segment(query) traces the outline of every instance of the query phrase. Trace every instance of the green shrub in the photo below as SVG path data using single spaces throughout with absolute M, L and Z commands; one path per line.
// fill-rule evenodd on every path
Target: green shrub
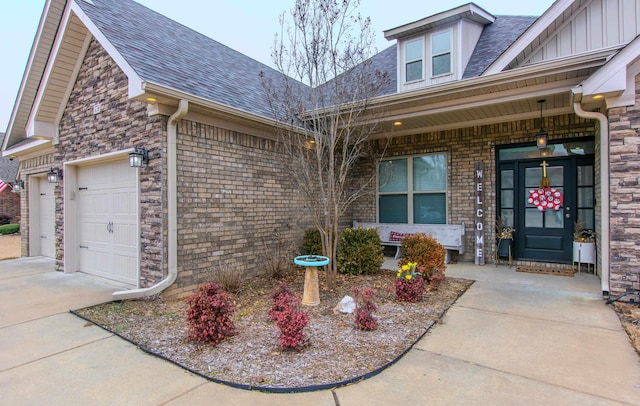
M 434 238 L 425 234 L 420 233 L 407 236 L 403 239 L 401 249 L 401 258 L 399 262 L 399 267 L 410 262 L 416 262 L 419 270 L 423 275 L 426 280 L 431 281 L 432 276 L 443 276 L 445 267 L 446 249 Z
M 10 223 L 11 218 L 8 214 L 0 213 L 0 225 L 5 225 Z
M 378 230 L 374 228 L 348 228 L 343 231 L 338 243 L 337 258 L 337 267 L 340 272 L 355 275 L 374 273 L 378 271 L 384 261 L 383 250 Z
M 19 224 L 8 224 L 0 226 L 0 234 L 4 235 L 5 234 L 11 234 L 18 233 L 20 228 Z
M 303 244 L 301 250 L 302 255 L 323 255 L 321 236 L 319 230 L 315 228 L 306 230 L 303 240 Z

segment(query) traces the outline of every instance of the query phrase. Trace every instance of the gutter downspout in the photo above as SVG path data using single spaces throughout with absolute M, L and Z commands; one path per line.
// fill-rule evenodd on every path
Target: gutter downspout
M 173 284 L 177 277 L 177 123 L 187 114 L 189 106 L 187 100 L 181 99 L 177 111 L 169 117 L 167 124 L 167 182 L 168 186 L 167 191 L 168 241 L 168 273 L 167 277 L 151 287 L 115 292 L 111 295 L 113 300 L 120 300 L 133 299 L 152 296 L 161 292 Z
M 609 127 L 607 115 L 597 112 L 592 112 L 583 110 L 580 102 L 573 102 L 574 113 L 579 117 L 598 120 L 600 125 L 600 185 L 601 225 L 600 240 L 601 254 L 601 285 L 603 296 L 608 296 L 610 289 L 610 202 L 609 198 L 610 190 L 609 147 Z M 582 96 L 582 89 L 572 89 L 573 94 Z

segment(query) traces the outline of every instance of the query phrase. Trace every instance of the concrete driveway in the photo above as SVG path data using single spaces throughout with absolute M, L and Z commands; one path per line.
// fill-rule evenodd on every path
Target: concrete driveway
M 213 383 L 142 352 L 132 345 L 72 315 L 66 311 L 110 300 L 110 293 L 121 288 L 80 274 L 69 275 L 53 272 L 53 262 L 42 258 L 25 258 L 0 262 L 0 405 L 189 405 L 212 404 L 235 405 L 327 405 L 458 404 L 589 405 L 640 404 L 640 363 L 614 313 L 599 296 L 599 280 L 592 275 L 578 275 L 574 278 L 516 273 L 513 268 L 459 264 L 448 267 L 448 274 L 478 280 L 450 310 L 445 318 L 399 362 L 379 375 L 363 382 L 334 390 L 299 394 L 266 394 L 240 390 Z

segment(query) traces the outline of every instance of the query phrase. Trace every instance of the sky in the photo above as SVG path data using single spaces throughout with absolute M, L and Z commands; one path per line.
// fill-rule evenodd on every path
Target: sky
M 280 27 L 279 16 L 290 9 L 296 0 L 135 0 L 140 3 L 170 18 L 267 65 L 272 65 L 270 56 L 274 38 Z M 6 131 L 45 3 L 45 0 L 0 0 L 0 59 L 0 132 Z M 468 3 L 470 0 L 441 0 L 435 1 L 413 0 L 361 0 L 359 11 L 362 16 L 371 18 L 373 30 L 376 34 L 376 47 L 381 51 L 394 43 L 384 39 L 383 31 Z M 494 15 L 522 15 L 539 16 L 552 4 L 554 0 L 531 0 L 526 2 L 511 0 L 474 0 L 475 4 Z

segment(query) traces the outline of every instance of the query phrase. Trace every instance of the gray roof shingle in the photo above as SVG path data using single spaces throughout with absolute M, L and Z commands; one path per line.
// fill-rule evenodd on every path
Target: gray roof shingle
M 496 20 L 491 24 L 485 26 L 463 75 L 463 79 L 479 76 L 514 42 L 520 37 L 524 31 L 536 21 L 537 17 L 525 16 L 496 16 Z
M 13 160 L 9 158 L 3 157 L 0 154 L 0 181 L 7 183 L 14 182 L 17 174 L 19 165 L 19 161 L 16 159 Z M 0 133 L 0 146 L 3 144 L 5 133 Z
M 273 116 L 268 105 L 265 101 L 260 72 L 264 72 L 267 77 L 274 81 L 282 81 L 281 73 L 249 57 L 141 5 L 131 0 L 85 0 L 77 2 L 81 8 L 142 79 L 154 83 L 248 112 L 267 117 Z

